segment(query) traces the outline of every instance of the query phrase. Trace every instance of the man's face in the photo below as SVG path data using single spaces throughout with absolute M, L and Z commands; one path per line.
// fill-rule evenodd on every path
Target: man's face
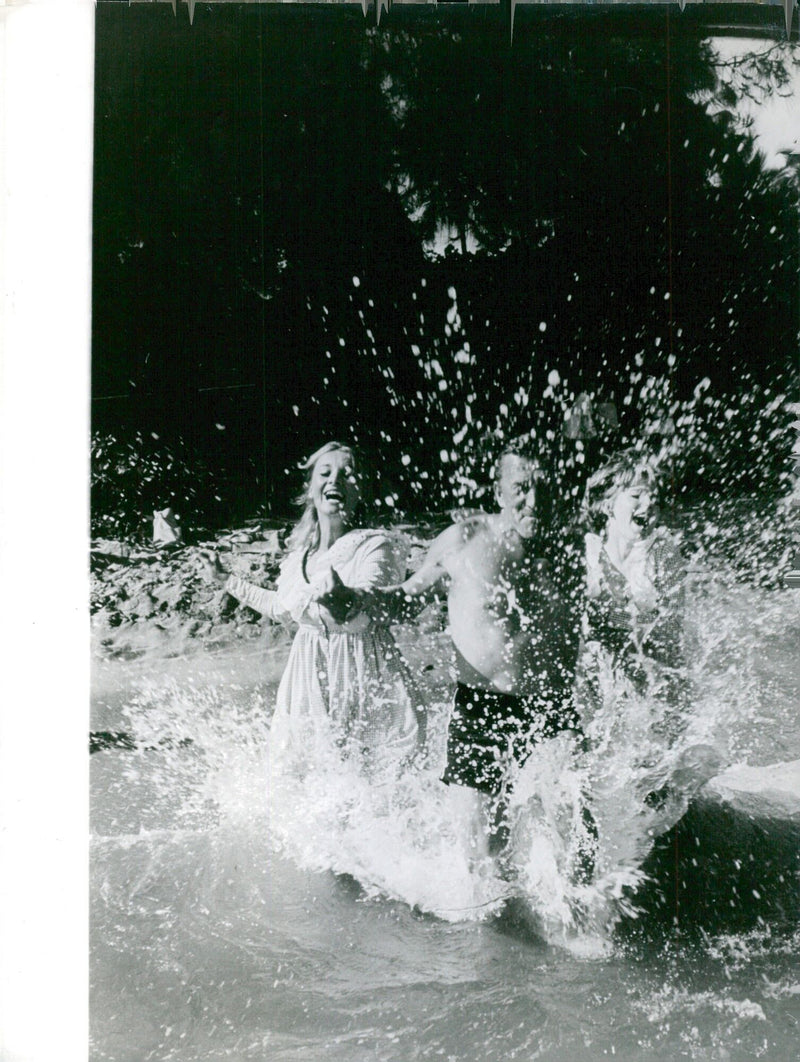
M 536 486 L 540 473 L 537 465 L 527 458 L 512 454 L 504 456 L 501 463 L 499 478 L 495 486 L 495 493 L 504 523 L 524 539 L 531 539 L 537 530 L 536 503 Z

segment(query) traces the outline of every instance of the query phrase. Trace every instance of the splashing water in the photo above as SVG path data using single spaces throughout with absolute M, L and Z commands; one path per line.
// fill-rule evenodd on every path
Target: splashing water
M 691 593 L 694 648 L 688 666 L 694 692 L 689 723 L 671 747 L 652 727 L 655 705 L 610 677 L 589 753 L 580 756 L 561 738 L 540 746 L 519 774 L 515 791 L 512 858 L 499 862 L 477 841 L 475 803 L 438 781 L 447 713 L 446 680 L 438 675 L 430 693 L 432 748 L 424 770 L 380 785 L 333 761 L 301 777 L 280 777 L 269 761 L 269 723 L 275 688 L 221 676 L 164 659 L 127 690 L 122 713 L 134 747 L 93 754 L 92 937 L 93 1058 L 118 1060 L 245 1058 L 403 1062 L 417 1053 L 461 1058 L 568 1057 L 587 1062 L 614 1049 L 617 1057 L 723 1059 L 728 1045 L 739 1040 L 743 1057 L 794 1058 L 795 1033 L 789 1017 L 797 999 L 796 938 L 770 926 L 702 939 L 694 950 L 671 942 L 655 955 L 635 950 L 612 929 L 639 905 L 643 860 L 661 832 L 682 813 L 707 765 L 693 776 L 691 750 L 710 744 L 722 761 L 766 762 L 800 755 L 794 655 L 799 632 L 796 594 L 748 588 L 715 575 L 695 579 Z M 593 875 L 579 874 L 587 827 L 580 808 L 588 801 L 597 830 Z M 421 632 L 415 649 L 435 655 L 442 650 L 439 632 Z M 652 807 L 644 797 L 672 782 L 665 801 Z M 530 946 L 546 937 L 556 948 Z M 777 881 L 758 885 L 767 894 Z
M 657 692 L 642 693 L 608 669 L 600 670 L 601 703 L 589 726 L 586 750 L 558 738 L 538 746 L 517 776 L 509 806 L 510 845 L 499 858 L 486 845 L 487 810 L 473 793 L 440 783 L 450 699 L 441 634 L 420 624 L 411 639 L 420 670 L 432 664 L 426 766 L 398 777 L 368 776 L 334 756 L 291 774 L 269 759 L 269 723 L 283 645 L 273 645 L 264 664 L 270 685 L 177 679 L 166 660 L 128 694 L 124 714 L 133 749 L 93 755 L 93 859 L 95 1007 L 106 1059 L 214 1058 L 231 1049 L 242 1058 L 370 1060 L 431 1056 L 476 1057 L 470 1034 L 483 1036 L 478 1058 L 524 1057 L 594 1059 L 621 1041 L 613 1026 L 596 1035 L 575 1019 L 611 996 L 610 1017 L 627 1024 L 635 995 L 639 1024 L 626 1056 L 721 1058 L 733 1034 L 760 1051 L 762 1015 L 792 999 L 794 979 L 781 950 L 765 961 L 770 983 L 760 995 L 726 988 L 684 987 L 682 959 L 666 985 L 639 974 L 615 996 L 602 979 L 610 964 L 625 962 L 619 930 L 649 914 L 641 905 L 649 854 L 682 816 L 707 777 L 729 762 L 765 763 L 800 756 L 795 649 L 799 630 L 795 594 L 774 590 L 790 519 L 764 521 L 721 504 L 718 513 L 684 507 L 684 532 L 694 560 L 687 601 L 689 710 L 676 734 L 664 734 L 657 725 L 663 708 Z M 508 379 L 507 394 L 477 395 L 478 343 L 470 345 L 452 288 L 444 338 L 436 340 L 420 313 L 420 336 L 408 339 L 420 376 L 419 390 L 396 387 L 397 402 L 407 418 L 400 463 L 412 495 L 432 508 L 485 502 L 491 456 L 501 442 L 526 433 L 554 452 L 553 492 L 575 504 L 593 444 L 564 436 L 563 426 L 578 397 L 566 379 L 533 356 L 525 374 Z M 639 361 L 616 399 L 623 420 L 627 395 L 638 415 L 615 434 L 606 426 L 593 455 L 641 437 L 642 423 L 673 421 L 677 433 L 660 438 L 660 455 L 679 481 L 706 463 L 723 483 L 737 468 L 726 446 L 734 425 L 740 441 L 783 432 L 784 396 L 724 401 L 700 385 L 691 401 L 678 403 L 669 376 L 647 374 Z M 514 950 L 519 942 L 550 942 L 555 953 L 605 972 L 582 975 L 580 998 L 572 994 L 573 968 L 540 970 L 541 959 Z M 375 452 L 395 468 L 398 440 L 387 425 Z M 381 499 L 395 523 L 402 511 L 402 493 L 388 484 Z M 145 988 L 131 987 L 129 955 L 148 972 Z M 411 429 L 413 423 L 447 428 L 436 444 Z M 380 371 L 379 342 L 372 337 L 364 353 Z M 580 568 L 582 558 L 564 545 L 562 566 Z M 711 943 L 702 964 L 713 964 L 722 944 Z M 609 396 L 600 385 L 589 395 L 596 405 Z M 392 1037 L 380 1051 L 375 1045 L 389 1026 Z M 554 973 L 554 997 L 540 994 Z M 529 1031 L 532 1013 L 542 1015 L 537 1031 Z M 412 1002 L 394 1002 L 399 985 Z
M 230 685 L 192 685 L 168 680 L 142 682 L 124 710 L 136 749 L 126 754 L 121 775 L 110 778 L 96 818 L 97 830 L 114 834 L 165 830 L 246 830 L 305 869 L 351 875 L 370 896 L 383 895 L 450 921 L 484 920 L 497 914 L 510 896 L 523 899 L 549 939 L 564 942 L 585 935 L 608 935 L 619 917 L 633 913 L 642 864 L 657 837 L 678 821 L 702 783 L 733 757 L 759 753 L 757 739 L 764 698 L 763 645 L 786 633 L 786 598 L 769 601 L 765 592 L 742 588 L 733 595 L 724 584 L 706 579 L 695 584 L 691 603 L 693 654 L 687 671 L 694 690 L 690 715 L 677 740 L 669 739 L 656 726 L 661 709 L 657 699 L 638 693 L 611 671 L 601 672 L 602 706 L 588 727 L 589 751 L 580 753 L 562 736 L 538 746 L 517 776 L 510 803 L 512 843 L 504 860 L 491 858 L 482 843 L 481 804 L 472 792 L 439 783 L 448 708 L 446 688 L 438 687 L 429 707 L 431 736 L 427 767 L 401 775 L 368 776 L 336 756 L 289 773 L 270 763 L 268 733 L 270 702 L 262 690 L 232 692 Z M 772 609 L 760 611 L 757 633 L 741 624 L 741 612 L 759 598 Z M 782 705 L 772 693 L 770 711 L 778 726 Z M 584 857 L 594 864 L 590 877 L 579 871 Z M 788 720 L 791 701 L 782 706 Z

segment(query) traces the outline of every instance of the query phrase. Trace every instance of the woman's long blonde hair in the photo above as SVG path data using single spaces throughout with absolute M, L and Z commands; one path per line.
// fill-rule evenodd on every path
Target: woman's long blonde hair
M 346 452 L 349 456 L 355 469 L 355 451 L 351 446 L 335 441 L 329 441 L 319 448 L 304 462 L 297 467 L 306 474 L 302 491 L 295 500 L 296 504 L 303 507 L 303 512 L 298 522 L 288 537 L 286 543 L 288 549 L 293 550 L 297 549 L 312 550 L 320 544 L 320 530 L 316 510 L 310 494 L 310 486 L 314 468 L 319 460 L 327 454 L 337 451 Z

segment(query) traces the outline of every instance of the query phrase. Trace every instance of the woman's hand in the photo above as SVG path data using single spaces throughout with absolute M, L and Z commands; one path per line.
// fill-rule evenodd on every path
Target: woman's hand
M 360 596 L 356 590 L 345 585 L 334 568 L 330 568 L 326 573 L 315 580 L 315 584 L 313 597 L 320 606 L 326 609 L 336 624 L 343 624 L 357 613 L 359 604 Z
M 207 582 L 214 582 L 220 585 L 224 585 L 228 579 L 228 575 L 222 567 L 216 553 L 209 554 L 201 554 L 200 557 L 202 573 Z

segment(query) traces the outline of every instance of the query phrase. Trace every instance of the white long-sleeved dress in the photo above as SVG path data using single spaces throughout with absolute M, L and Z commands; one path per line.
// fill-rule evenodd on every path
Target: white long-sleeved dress
M 277 622 L 294 622 L 298 626 L 279 688 L 271 728 L 271 757 L 285 766 L 315 762 L 335 748 L 338 755 L 358 757 L 366 768 L 399 765 L 416 749 L 420 696 L 388 627 L 362 614 L 343 624 L 333 624 L 313 599 L 314 585 L 332 567 L 347 586 L 367 590 L 398 583 L 404 579 L 406 552 L 397 539 L 379 530 L 357 530 L 340 537 L 323 556 L 318 554 L 316 575 L 310 579 L 306 573 L 306 551 L 296 550 L 285 557 L 274 591 L 258 588 L 233 575 L 226 588 L 241 601 Z

